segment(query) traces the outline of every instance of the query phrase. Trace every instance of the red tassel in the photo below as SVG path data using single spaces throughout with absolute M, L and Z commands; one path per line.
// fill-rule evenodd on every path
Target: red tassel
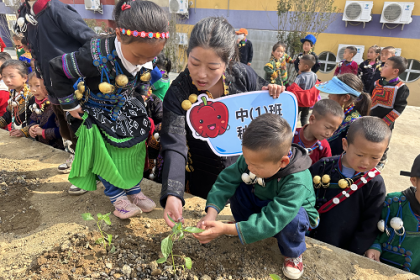
M 122 11 L 124 11 L 131 8 L 131 6 L 125 3 L 124 3 L 121 8 Z

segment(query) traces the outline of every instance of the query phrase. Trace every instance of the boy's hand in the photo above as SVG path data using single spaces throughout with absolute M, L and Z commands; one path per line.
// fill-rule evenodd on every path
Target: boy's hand
M 228 225 L 221 222 L 215 221 L 203 221 L 202 224 L 202 228 L 203 226 L 206 230 L 205 231 L 197 234 L 193 234 L 194 237 L 198 239 L 201 244 L 205 244 L 222 235 L 227 233 L 227 226 L 231 226 L 236 227 L 234 226 L 236 225 Z M 236 228 L 235 228 L 235 232 L 236 232 Z
M 25 137 L 25 134 L 19 129 L 14 129 L 10 131 L 9 135 L 12 137 Z
M 380 262 L 380 254 L 381 254 L 378 250 L 372 249 L 370 249 L 366 251 L 365 254 L 366 257 L 376 261 Z
M 270 95 L 271 96 L 275 99 L 277 99 L 279 96 L 281 92 L 285 91 L 285 87 L 283 86 L 278 85 L 274 84 L 269 84 L 268 86 L 264 86 L 263 85 L 262 90 L 268 90 Z
M 218 214 L 216 210 L 214 208 L 210 207 L 208 207 L 206 216 L 205 216 L 197 223 L 197 227 L 201 229 L 206 229 L 204 225 L 204 222 L 209 221 L 215 221 Z

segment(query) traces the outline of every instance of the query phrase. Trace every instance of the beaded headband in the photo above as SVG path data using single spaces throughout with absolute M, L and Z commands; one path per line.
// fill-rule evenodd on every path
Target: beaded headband
M 169 32 L 165 32 L 161 33 L 157 32 L 156 33 L 150 32 L 145 32 L 143 31 L 139 32 L 136 30 L 133 31 L 124 29 L 125 28 L 119 28 L 122 34 L 124 35 L 137 37 L 146 38 L 153 38 L 160 39 L 158 38 L 166 39 L 164 38 L 168 39 L 169 37 Z

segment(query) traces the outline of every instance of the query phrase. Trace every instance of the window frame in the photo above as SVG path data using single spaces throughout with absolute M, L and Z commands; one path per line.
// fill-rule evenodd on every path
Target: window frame
M 329 51 L 324 51 L 320 53 L 318 57 L 319 58 L 319 62 L 321 67 L 320 67 L 319 71 L 322 73 L 327 74 L 333 72 L 337 64 L 336 59 L 337 56 L 333 53 Z M 334 69 L 333 67 L 330 71 L 325 71 L 329 64 L 332 65 L 334 65 Z M 326 58 L 325 60 L 321 60 L 320 58 L 325 52 L 326 54 Z M 332 55 L 335 57 L 333 61 L 328 61 L 328 60 L 331 54 Z M 322 63 L 326 66 L 323 67 L 321 65 Z
M 420 61 L 416 59 L 407 59 L 408 66 L 405 72 L 403 73 L 407 73 L 405 79 L 400 78 L 403 82 L 408 83 L 415 82 L 419 80 L 420 79 L 420 69 L 418 70 L 413 70 L 412 67 L 415 60 L 420 66 Z M 419 76 L 412 80 L 408 80 L 409 77 L 411 73 L 414 73 L 419 74 Z

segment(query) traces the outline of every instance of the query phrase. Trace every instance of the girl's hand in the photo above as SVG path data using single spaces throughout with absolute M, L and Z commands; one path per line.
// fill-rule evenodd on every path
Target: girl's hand
M 174 196 L 169 195 L 167 198 L 166 205 L 164 211 L 164 219 L 168 226 L 172 228 L 175 224 L 168 218 L 168 214 L 174 221 L 178 222 L 180 221 L 184 224 L 184 220 L 182 217 L 182 201 L 178 198 Z
M 19 129 L 14 129 L 10 131 L 9 135 L 12 137 L 25 137 L 25 134 Z
M 32 138 L 35 138 L 37 135 L 35 131 L 35 128 L 39 125 L 34 125 L 33 127 L 32 125 L 29 129 L 29 133 Z
M 206 229 L 205 231 L 197 234 L 193 234 L 194 237 L 198 239 L 201 244 L 205 244 L 208 243 L 214 239 L 224 234 L 226 234 L 226 227 L 227 225 L 221 222 L 215 221 L 204 221 L 203 223 L 202 221 L 202 226 Z
M 274 84 L 269 84 L 268 86 L 264 86 L 263 85 L 262 90 L 268 90 L 270 95 L 271 96 L 275 99 L 277 99 L 279 96 L 281 92 L 285 91 L 285 86 L 282 86 Z
M 380 254 L 382 254 L 378 251 L 374 249 L 370 249 L 365 252 L 365 256 L 373 260 L 380 262 Z
M 41 136 L 42 136 L 43 130 L 42 128 L 38 126 L 38 128 L 37 126 L 34 130 L 36 134 L 36 135 Z
M 215 221 L 218 214 L 216 210 L 214 208 L 210 207 L 207 210 L 207 214 L 197 223 L 197 227 L 201 229 L 206 229 L 204 225 L 206 221 Z
M 77 119 L 82 119 L 82 117 L 78 114 L 82 114 L 83 116 L 84 112 L 83 109 L 80 107 L 74 110 L 69 111 L 69 112 L 71 115 L 73 117 Z

